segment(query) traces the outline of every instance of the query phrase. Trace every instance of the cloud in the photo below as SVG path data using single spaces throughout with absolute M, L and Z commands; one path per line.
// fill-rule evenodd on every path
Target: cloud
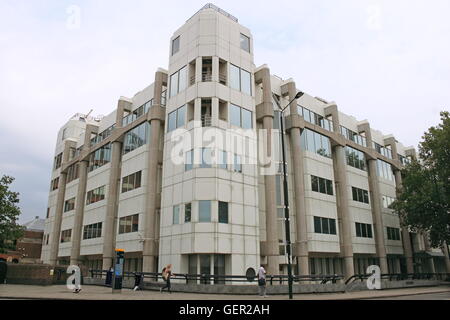
M 120 96 L 131 96 L 153 82 L 154 73 L 159 66 L 167 68 L 169 52 L 169 40 L 175 30 L 204 5 L 204 1 L 75 1 L 68 2 L 53 0 L 41 1 L 5 0 L 0 3 L 2 15 L 0 22 L 0 110 L 0 149 L 0 173 L 12 173 L 17 179 L 14 185 L 21 192 L 24 217 L 31 218 L 36 215 L 44 216 L 56 135 L 59 129 L 73 114 L 94 109 L 94 114 L 108 114 L 114 109 Z M 387 0 L 247 1 L 229 1 L 221 0 L 214 3 L 238 18 L 240 22 L 251 30 L 254 38 L 255 65 L 267 63 L 273 73 L 285 78 L 294 78 L 299 88 L 313 95 L 336 101 L 342 111 L 361 119 L 368 119 L 373 127 L 387 134 L 391 133 L 406 145 L 417 145 L 424 131 L 439 122 L 439 110 L 448 109 L 450 76 L 450 43 L 448 39 L 450 24 L 447 15 L 450 10 L 450 2 L 443 0 L 426 1 L 422 0 Z M 80 9 L 79 28 L 67 28 L 74 11 L 66 11 L 72 4 Z

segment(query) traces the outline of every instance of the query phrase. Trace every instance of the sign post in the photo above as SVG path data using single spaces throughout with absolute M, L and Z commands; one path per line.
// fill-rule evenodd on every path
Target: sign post
M 113 278 L 112 285 L 112 293 L 121 293 L 123 277 L 124 252 L 124 250 L 122 249 L 117 249 L 115 250 L 116 254 L 114 268 Z

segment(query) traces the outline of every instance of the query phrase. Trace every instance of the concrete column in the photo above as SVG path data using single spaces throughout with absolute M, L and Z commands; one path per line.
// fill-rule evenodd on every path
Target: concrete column
M 277 232 L 278 220 L 277 215 L 276 192 L 276 182 L 275 175 L 270 175 L 266 174 L 264 177 L 265 197 L 265 213 L 266 241 L 262 243 L 262 255 L 267 256 L 267 274 L 279 274 L 279 237 Z M 255 82 L 262 83 L 263 95 L 263 100 L 261 104 L 256 107 L 261 109 L 263 129 L 266 130 L 266 136 L 264 148 L 268 158 L 272 159 L 272 135 L 274 117 L 272 99 L 272 93 L 270 75 L 270 71 L 266 66 L 255 74 Z
M 346 280 L 355 274 L 354 267 L 352 236 L 352 222 L 349 210 L 349 202 L 346 162 L 345 147 L 338 145 L 333 148 L 333 163 L 337 200 L 337 211 L 340 222 L 339 226 L 341 254 L 343 256 L 345 269 L 344 274 Z
M 201 82 L 202 82 L 202 57 L 197 57 L 196 60 L 195 75 L 195 79 L 196 83 Z
M 144 231 L 143 256 L 143 272 L 157 272 L 156 259 L 158 255 L 158 247 L 156 229 L 156 210 L 161 206 L 155 202 L 158 200 L 157 194 L 158 190 L 157 181 L 158 168 L 160 156 L 160 138 L 162 133 L 161 130 L 164 119 L 156 118 L 151 120 L 150 135 L 148 158 L 147 185 L 147 196 L 145 206 Z M 159 70 L 155 75 L 154 92 L 154 103 L 152 108 L 161 108 L 161 96 L 163 84 L 167 82 L 167 75 Z
M 86 188 L 88 169 L 88 161 L 81 161 L 78 168 L 79 178 L 78 185 L 75 208 L 74 225 L 72 231 L 72 238 L 71 236 L 72 245 L 71 250 L 70 265 L 80 265 L 81 263 L 80 250 L 81 246 L 83 222 L 84 212 L 86 193 Z
M 214 127 L 218 127 L 219 119 L 219 99 L 215 97 L 211 98 L 211 125 Z
M 353 222 L 350 215 L 349 204 L 348 181 L 346 171 L 347 173 L 347 165 L 345 151 L 345 147 L 340 145 L 333 146 L 333 163 L 335 184 L 336 188 L 337 204 L 337 210 L 339 221 L 339 227 L 341 256 L 343 257 L 345 270 L 343 272 L 346 279 L 355 274 L 354 260 L 353 255 L 352 230 L 352 226 Z M 338 134 L 340 133 L 340 125 L 338 107 L 334 103 L 325 108 L 325 116 L 331 115 L 333 123 L 333 131 Z
M 411 244 L 410 234 L 407 226 L 403 226 L 403 220 L 402 216 L 399 216 L 400 222 L 401 227 L 402 241 L 404 252 L 404 256 L 406 260 L 407 273 L 409 274 L 414 273 L 414 267 L 413 254 Z M 395 174 L 396 185 L 397 189 L 397 198 L 401 192 L 402 188 L 402 180 L 401 173 L 399 170 L 395 170 L 394 174 Z
M 219 57 L 215 56 L 213 56 L 212 59 L 212 81 L 215 82 L 219 82 Z
M 71 240 L 72 244 L 71 250 L 70 265 L 77 265 L 81 264 L 80 250 L 81 246 L 84 213 L 86 193 L 86 188 L 88 171 L 88 167 L 89 163 L 88 160 L 83 160 L 79 162 L 78 174 L 79 178 L 78 185 L 75 208 L 74 225 L 72 231 L 72 236 Z M 85 131 L 84 142 L 82 150 L 82 153 L 87 152 L 90 148 L 90 141 L 92 133 L 98 133 L 98 126 L 87 124 Z
M 308 249 L 307 226 L 304 183 L 303 152 L 299 146 L 301 145 L 300 136 L 301 133 L 300 128 L 293 127 L 289 133 L 292 149 L 292 165 L 294 177 L 294 189 L 296 213 L 296 224 L 295 228 L 296 232 L 296 239 L 294 256 L 297 256 L 299 265 L 299 275 L 308 275 L 309 273 Z M 286 84 L 288 92 L 289 101 L 293 100 L 297 93 L 295 82 L 290 82 Z M 290 107 L 290 115 L 298 114 L 297 109 L 297 101 L 293 101 Z
M 108 270 L 112 267 L 115 254 L 115 245 L 118 208 L 118 203 L 121 169 L 122 142 L 114 141 L 111 145 L 112 149 L 111 156 L 109 184 L 107 196 L 107 204 L 105 220 L 104 221 L 102 233 L 103 237 L 103 270 Z
M 369 159 L 368 162 L 368 174 L 370 193 L 371 196 L 370 199 L 372 210 L 374 229 L 375 238 L 377 255 L 379 259 L 381 272 L 383 274 L 388 272 L 386 252 L 385 242 L 384 235 L 384 227 L 382 215 L 381 204 L 381 197 L 379 184 L 377 176 L 377 160 Z
M 450 259 L 448 245 L 445 241 L 444 244 L 441 249 L 444 255 L 446 266 L 446 273 L 450 273 Z
M 421 237 L 422 236 L 424 244 L 425 250 L 427 252 L 431 252 L 432 250 L 429 239 L 428 234 L 425 232 L 420 232 Z M 428 259 L 427 257 L 428 268 L 430 273 L 434 273 L 436 272 L 435 269 L 434 261 L 432 256 L 431 255 Z M 445 256 L 445 253 L 444 254 Z
M 64 205 L 67 176 L 67 172 L 61 172 L 59 177 L 57 198 L 56 203 L 56 207 L 54 221 L 53 223 L 50 247 L 49 263 L 54 266 L 57 265 L 60 239 L 61 227 Z M 63 153 L 62 168 L 68 161 L 70 152 L 70 148 L 74 142 L 69 141 L 65 141 Z

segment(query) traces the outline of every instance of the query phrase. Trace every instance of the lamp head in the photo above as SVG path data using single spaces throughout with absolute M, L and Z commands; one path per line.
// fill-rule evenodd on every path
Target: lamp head
M 295 99 L 298 99 L 304 95 L 304 92 L 298 92 L 295 97 Z

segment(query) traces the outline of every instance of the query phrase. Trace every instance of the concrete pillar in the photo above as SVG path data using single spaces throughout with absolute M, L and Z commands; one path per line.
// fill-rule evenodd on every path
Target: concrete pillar
M 376 246 L 377 255 L 379 259 L 381 272 L 383 274 L 388 273 L 387 261 L 384 234 L 384 227 L 382 215 L 381 204 L 381 197 L 379 184 L 377 176 L 377 160 L 369 159 L 368 162 L 368 174 L 370 193 L 370 200 L 372 209 L 374 232 L 375 236 Z
M 74 225 L 72 231 L 72 238 L 71 236 L 72 245 L 71 250 L 70 265 L 80 265 L 81 263 L 80 250 L 81 246 L 82 234 L 84 211 L 86 194 L 86 188 L 88 169 L 88 161 L 81 161 L 78 168 L 79 178 L 78 185 L 75 208 Z
M 52 230 L 52 234 L 50 240 L 50 248 L 49 263 L 54 266 L 57 265 L 60 239 L 61 227 L 64 206 L 65 196 L 66 183 L 67 179 L 67 172 L 62 171 L 59 176 L 58 189 L 55 214 Z M 68 161 L 70 152 L 70 148 L 74 143 L 71 141 L 65 141 L 62 159 L 62 168 Z
M 143 256 L 143 272 L 156 272 L 156 258 L 158 255 L 158 247 L 156 229 L 156 210 L 161 206 L 155 202 L 158 200 L 157 194 L 158 190 L 157 181 L 158 168 L 160 156 L 160 144 L 161 130 L 164 128 L 162 124 L 165 119 L 157 118 L 154 119 L 150 120 L 150 136 L 148 158 L 147 185 L 147 196 L 145 206 L 144 231 Z M 167 82 L 167 74 L 160 71 L 158 71 L 155 76 L 154 91 L 154 103 L 152 108 L 161 108 L 161 96 L 163 84 Z
M 309 275 L 308 246 L 306 209 L 305 200 L 304 179 L 303 156 L 303 151 L 299 146 L 301 145 L 300 138 L 301 133 L 300 128 L 293 127 L 289 133 L 292 148 L 292 165 L 294 177 L 294 189 L 296 213 L 296 224 L 295 228 L 296 232 L 296 239 L 294 255 L 297 256 L 299 265 L 299 275 Z M 286 84 L 289 98 L 291 102 L 295 97 L 297 93 L 295 82 L 290 82 Z M 290 106 L 290 115 L 298 114 L 297 109 L 297 101 L 293 101 Z
M 279 274 L 279 237 L 277 232 L 278 220 L 277 215 L 276 192 L 276 182 L 275 175 L 270 175 L 266 174 L 264 177 L 265 197 L 265 210 L 266 218 L 265 222 L 266 232 L 266 242 L 262 243 L 263 249 L 261 253 L 267 257 L 267 274 Z M 264 147 L 266 154 L 269 159 L 272 159 L 272 135 L 274 117 L 272 99 L 272 93 L 270 75 L 270 70 L 266 67 L 257 72 L 255 75 L 255 81 L 258 83 L 262 83 L 263 95 L 263 100 L 261 104 L 256 107 L 261 109 L 263 129 L 266 130 L 266 143 Z
M 431 252 L 432 250 L 428 235 L 426 232 L 420 232 L 419 234 L 422 236 L 424 244 L 425 250 L 427 252 Z M 435 268 L 434 261 L 432 256 L 431 256 L 427 258 L 428 268 L 428 272 L 433 273 L 437 272 L 435 270 Z
M 407 273 L 410 274 L 414 273 L 414 267 L 413 254 L 411 244 L 410 234 L 407 226 L 403 226 L 403 220 L 402 216 L 399 216 L 400 222 L 401 227 L 402 241 L 404 252 L 404 256 L 406 260 Z M 395 170 L 394 174 L 395 174 L 396 185 L 397 189 L 397 198 L 401 192 L 402 188 L 402 179 L 400 170 Z
M 107 204 L 105 220 L 104 221 L 102 233 L 103 237 L 103 270 L 109 270 L 113 265 L 113 260 L 115 256 L 115 245 L 118 208 L 118 203 L 121 169 L 122 142 L 114 141 L 111 145 L 111 162 L 109 182 L 107 197 Z
M 347 279 L 355 274 L 352 237 L 352 220 L 350 216 L 349 205 L 348 183 L 347 176 L 347 165 L 345 151 L 345 147 L 340 145 L 333 146 L 333 163 L 337 202 L 337 210 L 339 221 L 340 244 L 341 254 L 344 260 L 344 276 Z M 333 123 L 333 131 L 338 134 L 340 133 L 340 125 L 338 109 L 336 105 L 333 104 L 325 108 L 325 116 L 331 115 Z
M 212 81 L 215 82 L 219 82 L 219 57 L 215 56 L 213 56 L 212 59 Z
M 202 57 L 197 57 L 196 59 L 195 76 L 195 82 L 198 83 L 198 82 L 202 82 Z
M 384 228 L 381 205 L 381 196 L 377 172 L 377 161 L 374 157 L 367 160 L 368 168 L 368 178 L 370 193 L 370 201 L 372 210 L 373 222 L 376 246 L 376 250 L 380 263 L 380 268 L 382 273 L 388 273 L 387 261 L 384 234 Z M 368 148 L 373 149 L 373 143 L 370 125 L 367 121 L 358 125 L 358 131 L 365 133 Z
M 345 268 L 344 273 L 346 280 L 355 274 L 353 254 L 352 233 L 352 222 L 349 210 L 349 203 L 348 186 L 346 170 L 346 161 L 345 148 L 342 146 L 338 145 L 333 148 L 333 162 L 337 201 L 337 211 L 340 222 L 339 226 L 341 254 L 344 260 L 344 264 Z
M 218 127 L 219 123 L 219 99 L 215 97 L 211 98 L 211 125 L 214 127 Z
M 78 174 L 79 178 L 78 185 L 75 208 L 74 225 L 72 231 L 72 236 L 71 240 L 72 244 L 71 250 L 70 265 L 77 265 L 81 264 L 80 250 L 81 246 L 84 213 L 86 193 L 86 188 L 88 171 L 88 167 L 89 163 L 88 160 L 83 160 L 79 162 Z M 90 141 L 92 133 L 98 133 L 98 126 L 88 124 L 85 130 L 84 145 L 83 143 L 82 153 L 87 152 L 90 148 Z
M 446 267 L 446 273 L 449 273 L 450 275 L 450 259 L 448 245 L 445 241 L 444 244 L 441 249 L 444 255 Z

